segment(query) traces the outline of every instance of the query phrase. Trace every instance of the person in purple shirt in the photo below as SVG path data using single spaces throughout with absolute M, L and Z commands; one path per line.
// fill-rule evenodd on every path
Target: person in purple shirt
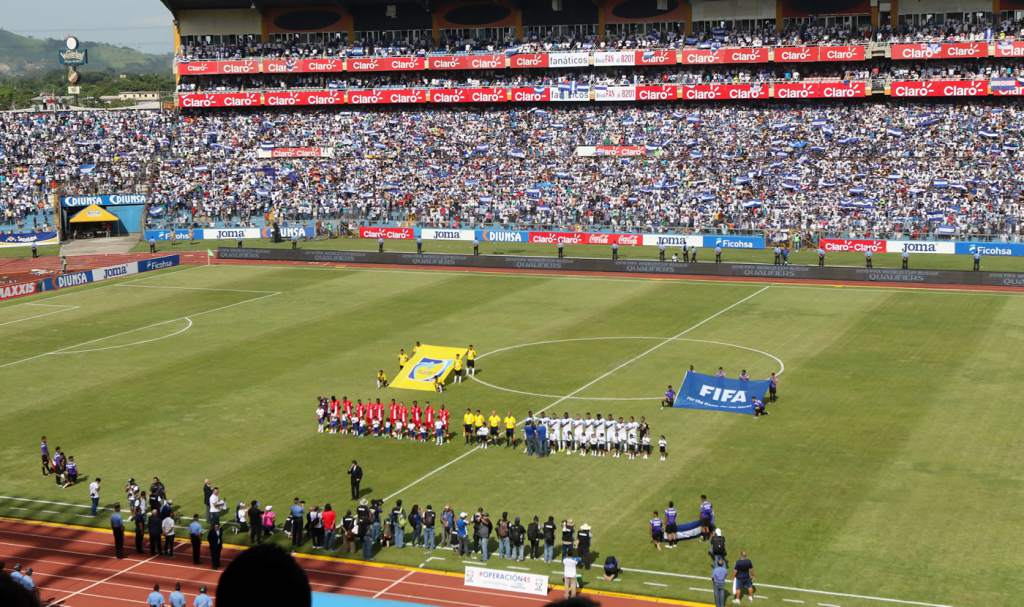
M 78 468 L 73 456 L 68 456 L 67 467 L 68 483 L 69 485 L 73 484 L 77 482 L 78 474 Z
M 702 494 L 699 509 L 699 518 L 701 523 L 702 529 L 701 537 L 703 542 L 707 540 L 714 526 L 714 514 L 712 505 L 706 495 Z
M 46 438 L 46 436 L 42 436 L 40 444 L 41 460 L 42 472 L 43 476 L 48 476 L 50 472 L 50 461 L 49 450 Z
M 675 535 L 677 532 L 677 510 L 674 506 L 674 502 L 670 501 L 667 508 L 664 510 L 665 520 L 665 532 L 668 539 L 668 548 L 676 548 L 676 542 Z
M 668 407 L 673 406 L 676 394 L 671 384 L 668 387 L 664 394 L 663 406 Z
M 715 376 L 719 378 L 723 378 L 727 375 L 726 374 L 723 367 L 720 366 L 717 371 L 716 370 Z
M 778 379 L 776 373 L 772 372 L 770 376 L 769 381 L 769 402 L 776 402 L 777 395 Z
M 653 511 L 653 515 L 650 521 L 650 526 L 652 542 L 658 550 L 661 550 L 661 544 L 663 540 L 663 525 L 662 520 L 659 515 L 658 511 Z

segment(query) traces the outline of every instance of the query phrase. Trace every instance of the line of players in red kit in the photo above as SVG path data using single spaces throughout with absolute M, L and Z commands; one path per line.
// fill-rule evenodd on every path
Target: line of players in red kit
M 443 403 L 436 409 L 428 400 L 422 407 L 415 399 L 409 407 L 393 398 L 389 404 L 382 403 L 380 399 L 364 403 L 360 398 L 354 403 L 345 396 L 339 401 L 335 396 L 327 397 L 317 396 L 318 404 L 316 411 L 318 432 L 347 434 L 359 437 L 370 436 L 388 438 L 417 440 L 425 442 L 433 438 L 435 444 L 440 445 L 449 440 L 449 411 Z

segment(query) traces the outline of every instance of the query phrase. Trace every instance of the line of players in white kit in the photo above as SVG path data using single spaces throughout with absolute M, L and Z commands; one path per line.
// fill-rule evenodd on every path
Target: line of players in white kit
M 582 456 L 589 455 L 599 457 L 610 455 L 616 459 L 625 456 L 629 459 L 650 458 L 652 451 L 652 432 L 644 416 L 638 422 L 632 415 L 627 421 L 621 416 L 616 419 L 611 413 L 604 417 L 598 413 L 595 419 L 589 412 L 582 416 L 578 414 L 573 417 L 566 411 L 562 417 L 550 416 L 542 412 L 535 416 L 530 410 L 524 421 L 524 436 L 527 455 L 546 456 L 557 450 L 568 455 L 578 453 Z M 656 441 L 659 448 L 659 459 L 664 462 L 667 458 L 667 440 L 663 434 Z

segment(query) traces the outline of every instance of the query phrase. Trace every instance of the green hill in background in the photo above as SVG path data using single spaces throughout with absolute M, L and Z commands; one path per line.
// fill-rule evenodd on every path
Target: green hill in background
M 41 39 L 19 35 L 0 28 L 0 77 L 13 77 L 52 70 L 59 67 L 58 52 L 64 48 L 64 40 L 50 39 Z M 131 48 L 95 42 L 82 41 L 81 47 L 89 50 L 89 64 L 81 71 L 94 70 L 111 70 L 118 73 L 138 74 L 143 73 L 171 73 L 171 54 L 161 55 L 148 54 Z

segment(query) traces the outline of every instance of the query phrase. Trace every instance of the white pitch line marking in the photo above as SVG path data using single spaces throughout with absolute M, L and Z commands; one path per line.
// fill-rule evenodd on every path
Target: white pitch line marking
M 685 335 L 769 289 L 770 285 L 763 287 L 682 331 L 670 337 L 664 339 L 650 348 L 609 370 L 571 392 L 554 400 L 546 406 L 535 412 L 538 415 L 552 408 L 598 383 L 623 368 L 631 364 L 671 342 Z M 436 474 L 442 471 L 448 467 L 481 449 L 481 447 L 477 446 L 444 464 L 438 467 L 384 498 L 385 503 L 396 496 Z
M 547 340 L 504 347 L 484 353 L 477 358 L 482 359 L 486 356 L 516 349 L 534 346 L 568 342 L 614 340 L 662 340 L 662 337 L 639 336 L 609 336 L 607 337 L 590 337 Z M 672 341 L 703 343 L 731 347 L 756 353 L 772 359 L 779 365 L 776 375 L 782 375 L 786 369 L 784 363 L 779 357 L 767 352 L 753 348 L 727 342 L 684 338 L 678 338 Z M 490 383 L 471 374 L 470 379 L 493 389 L 528 396 L 547 398 L 560 398 L 561 395 L 538 393 L 509 388 Z M 571 396 L 570 400 L 603 401 L 647 401 L 660 399 L 663 395 L 657 395 L 646 397 L 589 397 Z
M 62 603 L 93 588 L 109 581 L 140 566 L 149 562 L 157 558 L 158 555 L 153 555 L 147 559 L 140 561 L 101 580 L 95 582 L 80 590 L 68 594 L 62 601 Z
M 257 297 L 230 304 L 180 317 L 170 319 L 131 329 L 106 336 L 67 346 L 56 350 L 35 355 L 22 359 L 0 364 L 0 369 L 16 365 L 52 355 L 58 354 L 104 340 L 113 338 L 150 328 L 160 326 L 182 320 L 189 320 L 189 328 L 193 318 L 242 305 L 278 295 L 283 292 L 276 291 Z
M 913 605 L 921 607 L 952 607 L 949 605 L 923 602 L 848 593 L 826 591 L 797 587 L 767 584 L 758 582 L 757 587 L 771 588 L 790 591 L 839 597 L 855 598 L 873 601 L 906 605 Z M 622 568 L 623 571 L 663 576 L 676 577 L 687 579 L 703 580 L 707 577 L 688 574 L 629 568 Z M 818 603 L 823 607 L 841 607 L 837 605 Z
M 821 607 L 840 607 L 839 605 L 828 603 L 819 603 L 817 604 Z
M 784 602 L 798 604 L 803 604 L 806 602 L 802 600 L 783 598 L 782 601 Z
M 397 580 L 393 582 L 386 587 L 372 596 L 373 599 L 376 599 L 383 595 L 393 588 L 401 583 L 407 579 L 415 573 L 415 571 L 409 571 L 403 576 Z
M 647 581 L 643 582 L 645 585 L 658 587 L 667 588 L 668 586 L 669 585 L 660 583 L 652 582 L 645 582 Z
M 521 571 L 525 571 L 527 572 L 532 571 L 528 568 L 521 567 L 515 566 L 509 566 L 506 568 L 513 570 Z
M 689 590 L 693 591 L 704 592 L 712 593 L 715 592 L 711 589 L 695 587 L 690 586 Z
M 188 322 L 183 328 L 169 334 L 153 338 L 118 345 L 77 350 L 73 349 L 54 352 L 54 354 L 66 355 L 111 350 L 125 348 L 140 345 L 174 337 L 191 329 L 193 325 L 193 321 L 188 316 L 183 319 Z
M 26 317 L 1 323 L 0 326 L 5 326 L 52 315 L 73 310 L 79 308 L 79 306 L 59 306 L 61 309 L 54 310 L 47 312 Z M 59 307 L 55 305 L 46 307 Z
M 240 289 L 218 288 L 196 287 L 173 286 L 155 285 L 144 285 L 128 283 L 122 283 L 113 286 L 125 288 L 171 289 L 176 290 L 191 290 L 202 291 L 225 292 L 250 293 L 273 293 L 273 291 L 263 290 L 250 290 Z

